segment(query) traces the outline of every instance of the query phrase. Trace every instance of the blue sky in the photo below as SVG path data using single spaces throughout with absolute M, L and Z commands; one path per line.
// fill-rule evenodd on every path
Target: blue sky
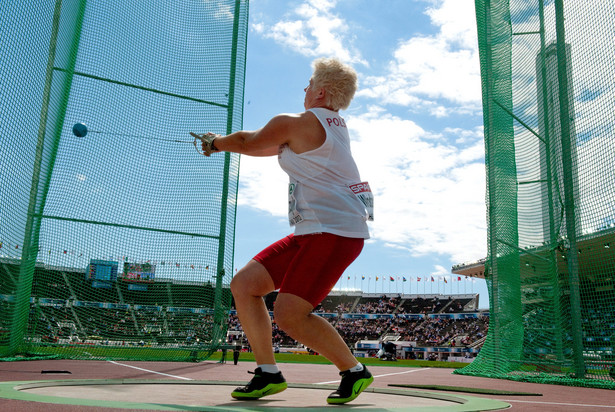
M 359 76 L 359 90 L 351 106 L 342 114 L 350 128 L 353 152 L 364 180 L 368 180 L 375 194 L 375 221 L 370 224 L 371 239 L 367 243 L 361 256 L 348 269 L 338 284 L 338 288 L 361 288 L 367 292 L 442 293 L 480 293 L 480 307 L 489 307 L 485 281 L 458 279 L 449 272 L 453 264 L 477 260 L 486 256 L 485 176 L 480 77 L 474 3 L 470 0 L 390 0 L 382 3 L 365 0 L 305 0 L 299 1 L 255 0 L 250 2 L 250 15 L 245 93 L 244 129 L 257 129 L 278 113 L 303 111 L 303 91 L 311 74 L 311 61 L 320 56 L 335 56 L 354 66 Z M 279 168 L 276 158 L 252 158 L 242 156 L 236 233 L 235 266 L 239 268 L 264 247 L 291 231 L 286 219 L 286 176 Z

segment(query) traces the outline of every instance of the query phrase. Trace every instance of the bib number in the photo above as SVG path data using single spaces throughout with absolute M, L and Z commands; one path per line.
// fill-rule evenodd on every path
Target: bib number
M 297 186 L 296 183 L 289 183 L 288 196 L 288 212 L 289 222 L 291 226 L 293 226 L 303 221 L 304 220 L 302 216 L 297 209 L 297 202 L 294 194 Z
M 348 186 L 355 195 L 362 203 L 364 205 L 367 212 L 367 220 L 372 221 L 374 220 L 374 197 L 369 185 L 368 182 L 360 182 L 362 183 L 353 184 Z

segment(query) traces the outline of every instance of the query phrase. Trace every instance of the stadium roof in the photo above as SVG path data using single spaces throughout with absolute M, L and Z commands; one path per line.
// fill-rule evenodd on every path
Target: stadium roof
M 485 274 L 484 276 L 486 258 L 484 258 L 474 262 L 468 262 L 452 266 L 451 272 L 455 274 L 465 276 L 478 278 L 485 279 Z
M 605 280 L 609 284 L 601 286 L 610 290 L 615 290 L 615 277 L 609 275 L 615 272 L 615 259 L 612 251 L 615 246 L 615 229 L 609 229 L 584 235 L 578 238 L 579 266 L 579 274 L 592 281 L 596 281 L 595 277 L 601 277 L 602 284 Z M 533 260 L 544 260 L 551 253 L 556 251 L 557 264 L 561 268 L 560 272 L 566 272 L 567 239 L 562 239 L 557 249 L 551 250 L 546 246 L 534 247 L 528 247 L 520 252 L 519 257 L 523 267 L 535 268 Z M 485 279 L 485 265 L 487 257 L 476 261 L 457 264 L 452 267 L 451 272 L 459 275 Z M 592 268 L 595 273 L 597 268 L 600 276 L 592 272 Z

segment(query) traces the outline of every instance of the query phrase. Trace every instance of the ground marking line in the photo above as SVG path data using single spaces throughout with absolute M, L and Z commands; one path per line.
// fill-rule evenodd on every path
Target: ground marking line
M 185 380 L 193 380 L 193 379 L 185 377 L 167 374 L 165 373 L 154 371 L 142 368 L 113 361 L 107 361 L 109 362 L 116 365 L 123 366 L 143 371 L 161 375 Z
M 378 375 L 374 375 L 374 378 L 396 375 L 411 373 L 419 371 L 422 371 L 432 369 L 430 368 L 421 368 L 419 369 L 414 369 L 402 372 L 393 373 Z M 337 379 L 339 380 L 332 381 L 313 383 L 317 385 L 320 384 L 330 384 L 339 382 L 341 380 Z
M 615 408 L 615 406 L 611 405 L 599 405 L 585 404 L 563 403 L 554 402 L 534 401 L 527 401 L 512 399 L 497 399 L 506 402 L 520 403 L 541 404 L 549 405 L 572 406 L 583 407 L 606 408 Z

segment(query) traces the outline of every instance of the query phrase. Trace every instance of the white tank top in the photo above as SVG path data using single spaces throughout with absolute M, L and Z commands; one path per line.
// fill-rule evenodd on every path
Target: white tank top
M 345 122 L 337 112 L 322 108 L 309 109 L 318 119 L 326 131 L 326 138 L 324 143 L 316 149 L 299 154 L 294 153 L 287 145 L 281 145 L 278 157 L 280 166 L 289 176 L 289 219 L 291 226 L 295 225 L 295 235 L 324 232 L 352 238 L 370 238 L 366 222 L 368 218 L 372 221 L 373 211 L 369 214 L 366 205 L 373 207 L 373 198 L 366 182 L 361 182 L 359 172 L 351 153 L 349 135 Z M 365 205 L 366 195 L 369 199 Z

